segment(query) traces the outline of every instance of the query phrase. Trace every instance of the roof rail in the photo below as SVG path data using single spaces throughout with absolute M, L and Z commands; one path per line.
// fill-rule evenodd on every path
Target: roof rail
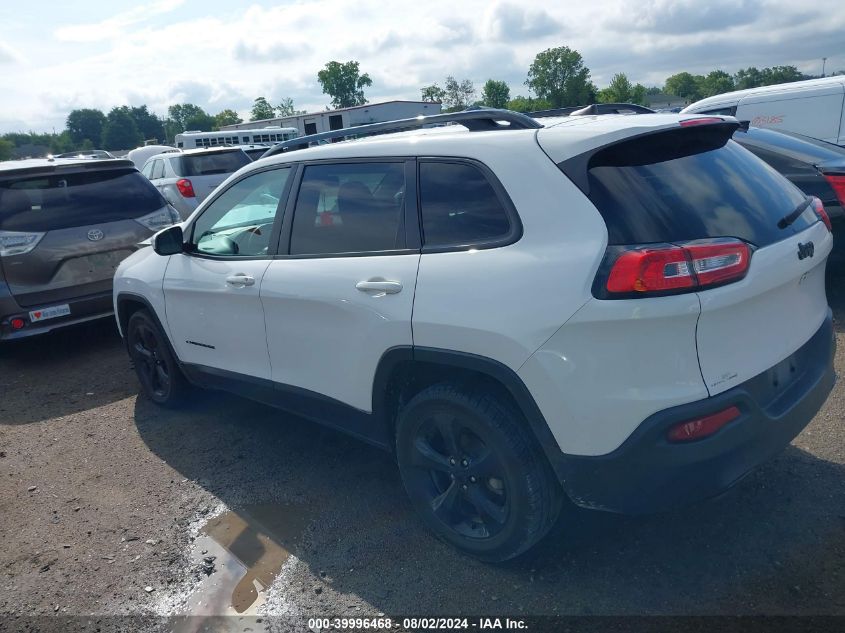
M 358 136 L 401 131 L 434 124 L 459 123 L 471 131 L 518 129 L 537 129 L 544 126 L 525 114 L 503 109 L 477 108 L 457 112 L 417 117 L 363 125 L 303 136 L 276 144 L 265 153 L 262 158 L 272 156 L 311 143 Z

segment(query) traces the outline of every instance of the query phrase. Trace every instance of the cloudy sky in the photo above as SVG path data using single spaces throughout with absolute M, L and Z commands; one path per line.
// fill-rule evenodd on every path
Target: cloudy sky
M 565 44 L 581 52 L 596 84 L 603 88 L 615 72 L 625 72 L 634 83 L 661 84 L 668 75 L 684 70 L 698 73 L 720 68 L 730 72 L 749 66 L 795 65 L 803 72 L 820 74 L 822 57 L 827 57 L 827 71 L 845 70 L 845 15 L 841 0 L 814 0 L 810 3 L 779 0 L 591 0 L 587 2 L 432 0 L 405 2 L 386 0 L 251 1 L 193 0 L 75 0 L 71 2 L 3 2 L 0 8 L 0 76 L 3 86 L 0 102 L 0 132 L 63 129 L 66 114 L 73 108 L 147 104 L 155 112 L 165 115 L 168 104 L 195 102 L 213 114 L 227 107 L 246 115 L 255 96 L 264 95 L 273 103 L 290 96 L 298 108 L 323 110 L 330 100 L 320 90 L 315 74 L 328 60 L 358 60 L 374 82 L 366 94 L 370 101 L 418 98 L 420 86 L 442 81 L 447 74 L 472 79 L 478 88 L 488 77 L 508 81 L 513 95 L 528 94 L 523 84 L 528 66 L 538 51 Z

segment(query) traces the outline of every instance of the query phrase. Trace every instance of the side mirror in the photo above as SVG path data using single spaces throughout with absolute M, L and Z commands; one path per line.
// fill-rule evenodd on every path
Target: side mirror
M 182 226 L 178 225 L 174 225 L 157 233 L 153 236 L 151 241 L 154 252 L 162 256 L 167 256 L 180 253 L 184 251 L 183 236 Z

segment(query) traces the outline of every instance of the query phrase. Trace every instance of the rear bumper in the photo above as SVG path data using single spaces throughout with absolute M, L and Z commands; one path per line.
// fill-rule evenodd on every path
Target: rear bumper
M 558 470 L 567 493 L 575 503 L 584 507 L 633 514 L 662 511 L 719 495 L 759 465 L 775 456 L 806 427 L 824 403 L 835 382 L 833 360 L 836 345 L 830 310 L 825 322 L 809 341 L 784 362 L 732 389 L 713 397 L 661 411 L 649 417 L 618 449 L 607 455 L 591 457 L 565 456 Z M 741 416 L 710 437 L 686 444 L 671 443 L 666 440 L 667 430 L 675 424 L 723 410 L 733 405 L 739 408 Z M 790 360 L 797 369 L 790 373 Z
M 70 299 L 40 306 L 37 308 L 47 308 L 57 305 L 70 305 L 70 315 L 34 322 L 30 321 L 29 312 L 35 308 L 21 308 L 10 294 L 0 294 L 0 341 L 14 340 L 47 333 L 53 330 L 113 315 L 112 293 L 109 291 Z M 14 317 L 21 317 L 26 323 L 25 327 L 19 330 L 13 330 L 10 323 Z

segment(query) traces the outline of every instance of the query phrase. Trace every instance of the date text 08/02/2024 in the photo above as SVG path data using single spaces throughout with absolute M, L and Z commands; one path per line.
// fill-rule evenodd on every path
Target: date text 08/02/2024
M 395 619 L 387 617 L 369 618 L 362 618 L 312 618 L 308 620 L 308 628 L 313 631 L 326 630 L 368 630 L 379 631 L 395 629 L 426 630 L 525 630 L 527 626 L 524 620 L 518 619 L 491 617 L 485 617 L 472 620 L 465 618 L 422 618 L 418 617 Z

